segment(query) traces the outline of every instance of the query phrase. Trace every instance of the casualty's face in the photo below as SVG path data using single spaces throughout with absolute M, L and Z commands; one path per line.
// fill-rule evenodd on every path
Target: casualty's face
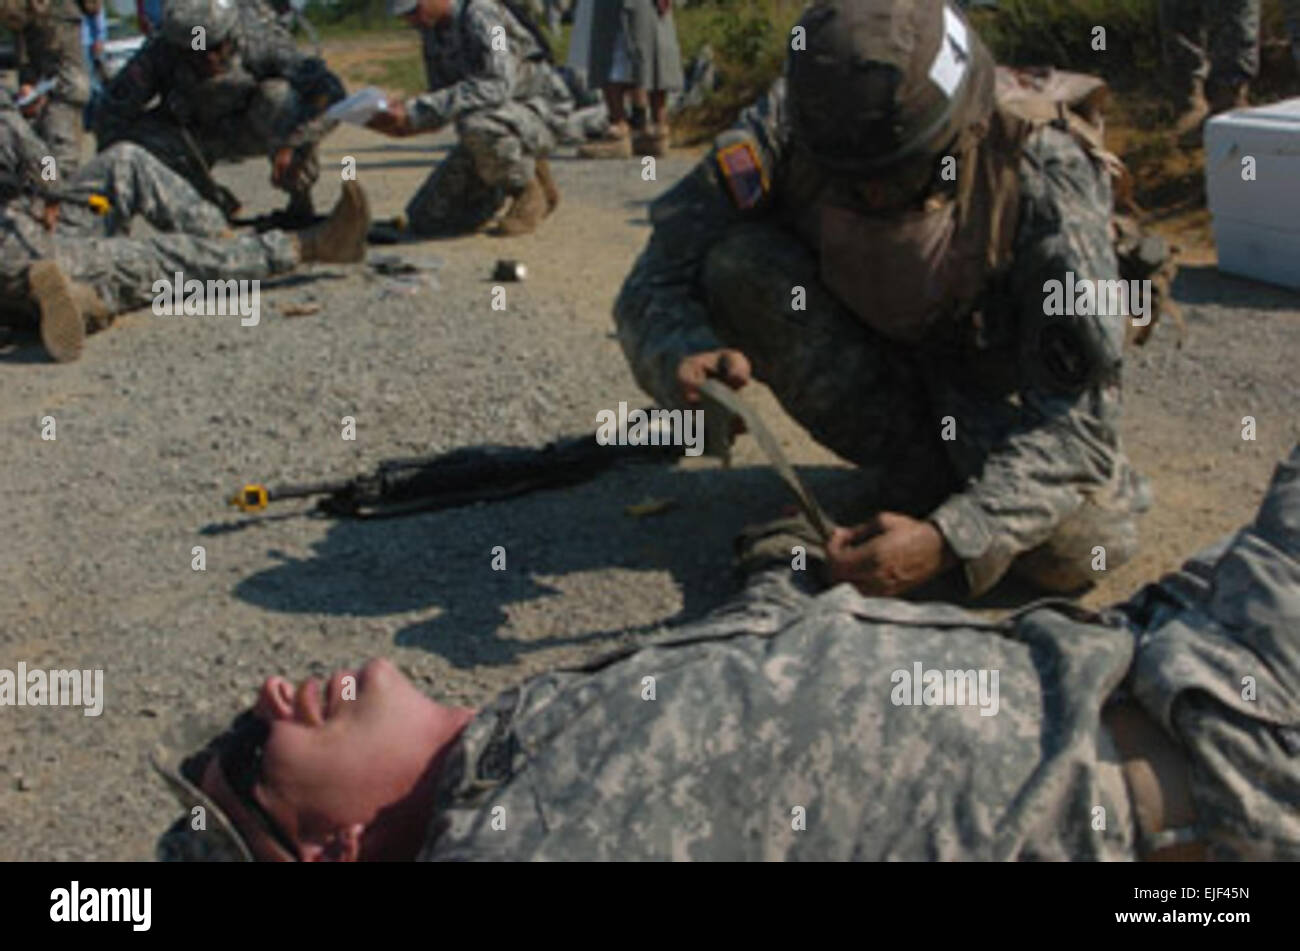
M 286 838 L 299 843 L 327 841 L 336 829 L 368 825 L 379 811 L 409 794 L 430 766 L 431 748 L 419 739 L 429 733 L 428 726 L 456 713 L 426 697 L 389 662 L 378 658 L 355 670 L 337 671 L 326 681 L 312 676 L 296 686 L 278 675 L 265 680 L 252 712 L 271 726 L 261 755 L 260 776 L 251 794 Z M 214 759 L 204 776 L 203 788 L 227 810 L 259 858 L 289 858 L 253 815 L 254 810 L 231 791 Z

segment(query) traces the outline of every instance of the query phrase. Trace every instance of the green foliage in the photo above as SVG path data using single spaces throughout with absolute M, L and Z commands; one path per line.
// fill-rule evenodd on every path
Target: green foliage
M 974 10 L 970 17 L 1000 63 L 1019 66 L 1048 65 L 1102 75 L 1118 90 L 1158 86 L 1163 74 L 1158 0 L 1000 0 L 997 11 Z M 805 5 L 797 0 L 708 0 L 701 4 L 675 12 L 683 55 L 688 61 L 706 42 L 715 50 L 724 86 L 701 108 L 689 111 L 679 124 L 688 142 L 705 138 L 731 122 L 737 112 L 779 74 L 788 46 L 789 31 Z M 1264 0 L 1265 37 L 1278 35 L 1281 25 L 1280 0 Z M 1093 50 L 1094 28 L 1105 27 L 1106 51 Z
M 324 4 L 319 0 L 309 0 L 306 12 L 307 17 L 322 37 L 335 38 L 378 32 L 393 32 L 408 29 L 404 21 L 388 15 L 386 0 L 332 0 Z
M 790 31 L 805 6 L 800 0 L 713 0 L 708 3 L 674 11 L 683 58 L 688 63 L 706 44 L 712 48 L 722 85 L 702 106 L 683 112 L 676 121 L 679 138 L 689 142 L 703 139 L 729 124 L 740 110 L 762 92 L 780 72 L 789 46 Z
M 1159 69 L 1160 49 L 1158 2 L 1148 0 L 1001 0 L 997 12 L 975 12 L 972 19 L 1000 63 L 1019 66 L 1048 65 L 1105 75 L 1113 81 L 1122 75 L 1149 75 Z M 1093 49 L 1096 29 L 1104 29 L 1105 50 Z

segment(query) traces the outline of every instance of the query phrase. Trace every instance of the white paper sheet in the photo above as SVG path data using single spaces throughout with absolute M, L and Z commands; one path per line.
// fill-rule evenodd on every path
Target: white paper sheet
M 386 110 L 387 106 L 385 92 L 375 87 L 367 87 L 336 103 L 327 110 L 324 115 L 326 119 L 340 121 L 358 125 L 365 125 L 378 113 Z

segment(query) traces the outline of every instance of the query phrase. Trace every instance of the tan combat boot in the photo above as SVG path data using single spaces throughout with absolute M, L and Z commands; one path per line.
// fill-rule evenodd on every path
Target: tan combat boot
M 668 153 L 670 137 L 667 125 L 651 126 L 635 135 L 632 142 L 634 154 L 641 156 L 649 156 L 662 157 Z
M 585 159 L 626 159 L 633 156 L 631 135 L 629 130 L 625 129 L 620 132 L 611 131 L 605 138 L 580 146 L 577 150 L 578 157 Z
M 28 277 L 29 290 L 40 311 L 39 332 L 46 351 L 55 362 L 72 362 L 80 358 L 88 328 L 92 330 L 104 329 L 111 322 L 108 308 L 91 286 L 72 282 L 54 260 L 39 260 L 30 267 Z
M 560 193 L 552 175 L 548 159 L 544 158 L 536 158 L 536 176 L 545 196 L 547 205 L 546 215 L 552 213 L 558 205 L 560 198 Z
M 532 233 L 547 213 L 547 199 L 542 186 L 535 175 L 514 198 L 513 204 L 494 232 L 498 236 L 519 236 Z
M 363 260 L 366 247 L 366 239 L 371 219 L 368 200 L 363 189 L 354 181 L 343 182 L 341 196 L 328 218 L 319 224 L 296 233 L 301 263 L 354 263 Z

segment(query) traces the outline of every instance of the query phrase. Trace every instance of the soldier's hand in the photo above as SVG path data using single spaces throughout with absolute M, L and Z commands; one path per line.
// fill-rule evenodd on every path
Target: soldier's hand
M 42 112 L 47 102 L 47 97 L 43 95 L 38 98 L 21 109 L 21 113 L 25 118 L 30 119 L 34 118 Z M 18 95 L 16 98 L 20 100 L 32 91 L 34 85 L 26 83 L 19 86 Z
M 827 544 L 828 572 L 832 583 L 850 582 L 867 596 L 896 597 L 924 583 L 956 564 L 957 560 L 937 527 L 931 523 L 897 513 L 883 512 L 867 522 L 857 526 L 836 528 Z
M 404 137 L 414 134 L 409 115 L 404 104 L 401 100 L 395 100 L 388 104 L 385 110 L 378 113 L 367 123 L 367 127 L 384 134 L 397 137 Z
M 708 378 L 719 378 L 734 390 L 738 390 L 747 384 L 753 376 L 750 361 L 742 352 L 732 349 L 720 349 L 693 354 L 683 359 L 677 368 L 677 379 L 683 398 L 689 403 L 696 403 L 700 398 L 699 386 Z
M 301 171 L 301 163 L 295 149 L 291 147 L 283 147 L 274 154 L 272 162 L 272 173 L 271 180 L 274 185 L 288 188 L 294 185 Z

